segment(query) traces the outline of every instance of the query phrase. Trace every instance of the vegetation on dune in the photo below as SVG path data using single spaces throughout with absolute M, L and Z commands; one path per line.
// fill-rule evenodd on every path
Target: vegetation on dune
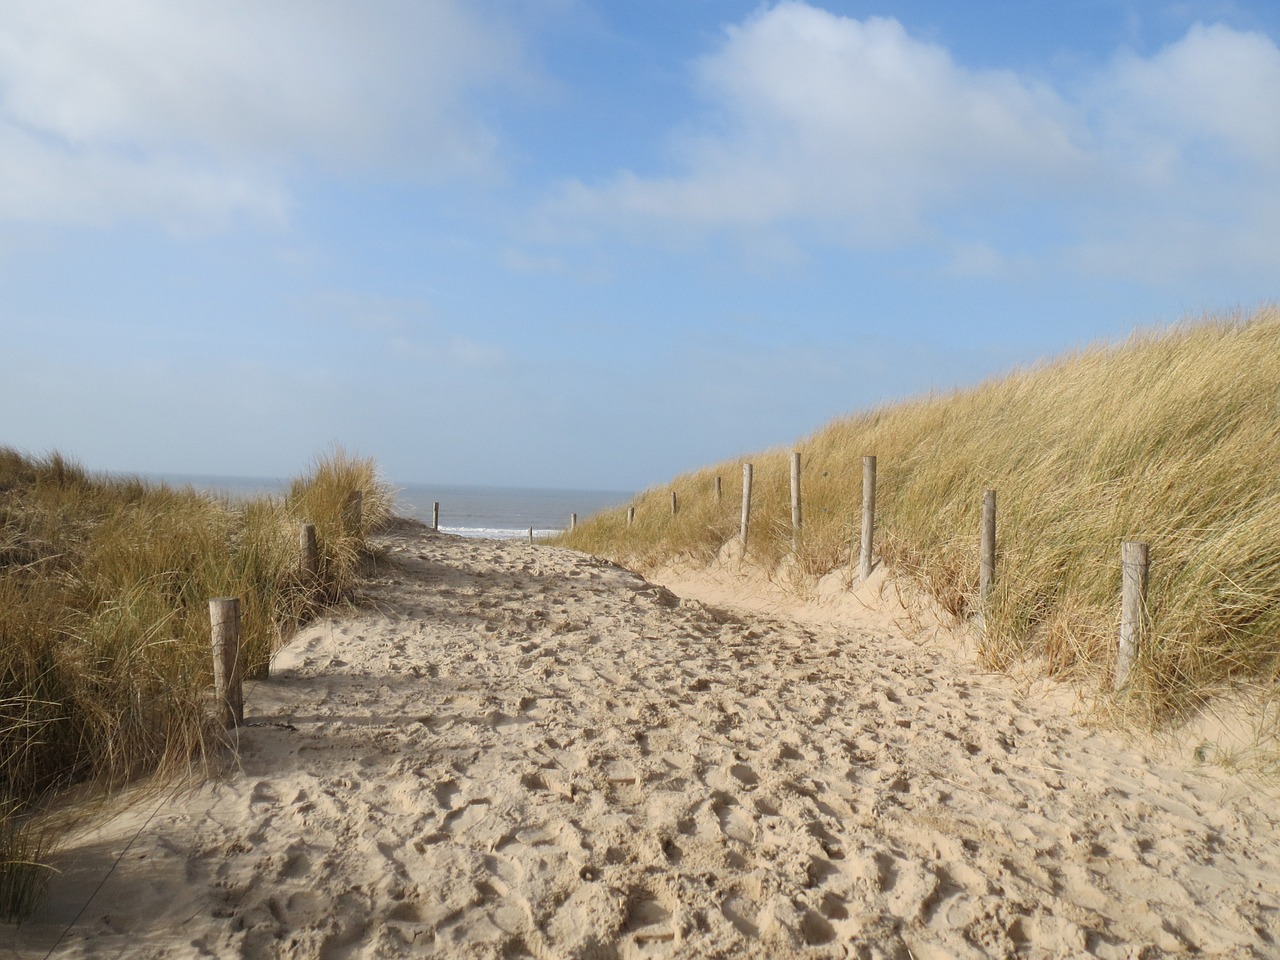
M 223 596 L 241 597 L 246 677 L 264 676 L 271 655 L 296 625 L 345 594 L 353 583 L 364 532 L 387 518 L 391 500 L 372 463 L 337 451 L 316 461 L 309 473 L 294 482 L 285 497 L 230 501 L 195 491 L 129 479 L 97 478 L 57 455 L 37 460 L 0 447 L 0 918 L 24 914 L 40 887 L 42 838 L 32 814 L 71 785 L 88 784 L 108 791 L 144 774 L 184 772 L 225 737 L 209 707 L 212 676 L 207 600 Z M 302 522 L 315 524 L 320 551 L 320 576 L 304 577 L 299 564 L 299 527 Z M 357 490 L 363 497 L 359 530 L 346 504 Z
M 1165 332 L 1137 334 L 1121 345 L 1094 348 L 963 391 L 920 399 L 840 419 L 802 441 L 804 530 L 794 561 L 784 567 L 805 580 L 844 567 L 857 555 L 863 455 L 877 456 L 877 554 L 894 575 L 913 580 L 958 618 L 982 612 L 981 659 L 996 668 L 1037 656 L 1052 674 L 1106 691 L 1115 664 L 1123 540 L 1142 540 L 1152 544 L 1147 634 L 1124 701 L 1127 718 L 1152 723 L 1167 721 L 1197 707 L 1218 684 L 1239 678 L 1274 682 L 1280 665 L 1280 310 L 1265 307 L 1253 316 L 1179 325 Z M 692 472 L 635 498 L 636 522 L 628 528 L 625 508 L 590 518 L 562 542 L 647 571 L 677 559 L 710 563 L 738 533 L 742 462 L 755 464 L 749 559 L 774 572 L 792 555 L 789 485 L 790 450 L 776 450 Z M 998 568 L 994 590 L 984 605 L 978 598 L 980 501 L 986 488 L 998 491 Z M 714 500 L 714 477 L 723 477 L 723 500 Z M 676 491 L 680 512 L 671 515 L 670 491 Z

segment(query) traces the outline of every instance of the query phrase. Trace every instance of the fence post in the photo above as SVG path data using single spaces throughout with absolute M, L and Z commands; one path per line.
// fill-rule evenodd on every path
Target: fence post
M 433 530 L 438 531 L 439 529 L 440 501 L 436 501 L 433 503 L 432 524 Z
M 678 512 L 677 493 L 672 489 L 670 496 L 671 502 L 671 510 L 672 516 L 676 516 Z
M 240 600 L 236 598 L 217 598 L 209 600 L 214 676 L 215 695 L 221 722 L 229 728 L 243 723 L 242 665 L 240 654 Z
M 300 568 L 303 580 L 307 589 L 313 589 L 318 585 L 319 575 L 319 556 L 315 524 L 301 523 L 299 530 Z
M 714 480 L 714 484 L 715 500 L 718 507 L 722 503 L 722 477 L 717 475 Z
M 873 566 L 873 550 L 876 503 L 876 482 L 877 462 L 876 455 L 863 456 L 863 476 L 862 515 L 860 549 L 860 579 L 864 581 L 870 577 Z
M 980 600 L 985 603 L 989 595 L 994 582 L 996 558 L 996 490 L 985 490 L 983 496 L 981 531 L 980 568 Z
M 534 544 L 534 527 L 530 525 L 528 533 L 529 541 L 530 545 Z
M 740 538 L 744 554 L 747 545 L 751 502 L 753 471 L 753 464 L 744 462 L 743 467 Z
M 1126 684 L 1139 650 L 1145 617 L 1149 562 L 1149 544 L 1143 542 L 1127 541 L 1122 544 L 1122 597 L 1119 648 L 1115 679 L 1115 689 L 1119 690 Z
M 794 451 L 791 458 L 791 509 L 792 531 L 792 552 L 798 551 L 802 524 L 801 487 L 801 452 Z
M 635 506 L 629 506 L 627 512 L 627 526 L 629 527 L 633 525 L 635 518 Z
M 576 512 L 570 514 L 571 515 L 570 532 L 576 530 L 578 518 Z

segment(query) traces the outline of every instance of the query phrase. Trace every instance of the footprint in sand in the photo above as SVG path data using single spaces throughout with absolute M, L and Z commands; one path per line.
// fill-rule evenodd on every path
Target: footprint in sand
M 828 944 L 834 941 L 837 935 L 833 926 L 820 912 L 810 909 L 804 911 L 800 918 L 799 931 L 804 944 L 811 946 L 818 946 Z
M 460 789 L 454 781 L 450 780 L 445 780 L 435 784 L 432 791 L 439 806 L 447 810 L 452 809 L 453 805 L 453 799 L 460 793 Z
M 751 941 L 758 940 L 761 931 L 754 921 L 760 909 L 755 902 L 743 896 L 729 895 L 721 905 L 721 912 L 725 919 L 745 938 Z
M 721 791 L 715 791 L 712 795 L 711 811 L 716 816 L 722 833 L 727 837 L 746 843 L 752 843 L 756 837 L 756 828 L 750 817 L 743 813 L 733 797 Z
M 455 836 L 466 831 L 480 822 L 488 816 L 491 801 L 487 798 L 476 798 L 468 801 L 464 807 L 452 811 L 446 814 L 443 820 L 441 829 L 448 834 Z
M 676 939 L 676 931 L 673 923 L 671 911 L 652 893 L 645 891 L 635 891 L 628 899 L 624 929 L 638 947 L 646 947 L 670 943 Z

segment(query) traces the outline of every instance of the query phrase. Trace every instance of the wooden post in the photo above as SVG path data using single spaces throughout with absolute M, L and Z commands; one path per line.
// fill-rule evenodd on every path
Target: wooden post
M 753 464 L 744 462 L 743 467 L 742 498 L 741 507 L 740 539 L 744 554 L 748 539 L 753 473 Z
M 215 695 L 221 721 L 229 728 L 243 723 L 242 665 L 240 655 L 240 600 L 236 598 L 216 598 L 209 601 L 214 674 Z
M 633 525 L 635 518 L 635 508 L 635 506 L 628 507 L 627 514 L 627 526 L 629 527 Z
M 717 506 L 721 505 L 722 499 L 722 479 L 720 476 L 716 476 L 714 480 L 714 486 L 715 498 Z
M 1119 690 L 1126 684 L 1140 648 L 1145 617 L 1149 562 L 1149 544 L 1143 542 L 1127 541 L 1122 544 L 1122 599 L 1119 647 L 1115 678 L 1115 689 Z
M 304 584 L 308 589 L 312 589 L 318 584 L 319 574 L 319 557 L 315 524 L 302 523 L 299 530 L 300 570 Z
M 576 530 L 577 522 L 577 516 L 576 512 L 571 513 L 571 519 L 570 530 L 572 531 Z
M 985 603 L 989 596 L 994 581 L 996 558 L 996 490 L 985 490 L 983 496 L 980 543 L 980 600 Z
M 534 544 L 534 529 L 531 525 L 528 532 L 530 546 Z
M 876 497 L 876 456 L 863 456 L 863 476 L 862 519 L 860 549 L 860 579 L 864 581 L 870 577 L 873 566 L 873 555 Z
M 797 451 L 792 453 L 791 464 L 791 509 L 792 531 L 792 546 L 793 552 L 798 550 L 802 524 L 801 499 L 801 453 Z
M 676 516 L 678 512 L 677 493 L 672 489 L 670 496 L 671 500 L 671 510 L 672 516 Z
M 344 524 L 349 535 L 359 538 L 363 535 L 362 519 L 363 493 L 359 489 L 349 493 L 344 509 Z
M 439 529 L 440 501 L 436 501 L 433 503 L 432 524 L 433 530 L 438 531 Z

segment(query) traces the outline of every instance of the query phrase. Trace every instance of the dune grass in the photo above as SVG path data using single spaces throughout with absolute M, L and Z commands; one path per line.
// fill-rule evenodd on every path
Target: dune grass
M 106 792 L 144 775 L 186 772 L 225 737 L 209 707 L 213 665 L 209 645 L 208 599 L 225 595 L 242 598 L 242 646 L 248 678 L 264 676 L 272 653 L 298 624 L 344 595 L 354 581 L 364 533 L 389 515 L 389 490 L 378 481 L 373 463 L 336 451 L 317 460 L 309 472 L 293 482 L 286 496 L 234 501 L 135 479 L 95 477 L 56 454 L 39 460 L 0 447 L 0 917 L 23 915 L 40 887 L 44 839 L 33 815 L 68 788 L 85 784 Z M 316 524 L 321 557 L 320 577 L 305 581 L 299 566 L 299 528 L 301 522 Z M 358 529 L 346 506 L 355 490 L 364 497 Z
M 913 580 L 957 618 L 983 615 L 979 657 L 994 668 L 1037 657 L 1051 674 L 1091 688 L 1113 707 L 1123 701 L 1123 720 L 1157 725 L 1194 711 L 1218 686 L 1241 677 L 1273 683 L 1280 672 L 1280 310 L 1268 307 L 1251 316 L 1203 320 L 1093 348 L 962 391 L 919 399 L 842 418 L 785 450 L 773 450 L 689 473 L 635 498 L 636 523 L 628 529 L 625 507 L 584 521 L 563 543 L 648 571 L 674 560 L 710 562 L 738 532 L 742 461 L 755 464 L 749 558 L 767 571 L 789 570 L 799 584 L 849 564 L 858 550 L 862 456 L 877 456 L 877 554 L 896 577 Z M 1125 697 L 1107 696 L 1115 661 L 1119 611 L 1121 542 L 1138 539 L 1152 544 L 1147 633 Z M 984 605 L 978 598 L 979 525 L 983 490 L 998 491 L 998 564 L 995 588 Z M 801 543 L 792 561 L 789 478 L 791 448 L 802 452 L 804 521 Z M 714 477 L 723 477 L 723 500 L 715 503 Z M 676 491 L 680 512 L 671 516 L 670 490 Z

